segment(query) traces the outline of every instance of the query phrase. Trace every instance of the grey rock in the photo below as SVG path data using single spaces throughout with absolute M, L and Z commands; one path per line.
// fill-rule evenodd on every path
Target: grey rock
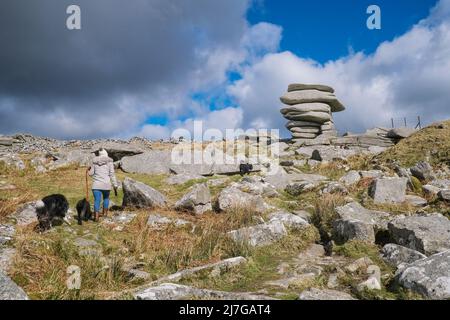
M 308 112 L 302 113 L 295 112 L 297 113 L 291 112 L 290 112 L 284 115 L 287 119 L 295 121 L 305 121 L 316 122 L 322 124 L 331 120 L 331 116 L 329 113 L 323 112 L 312 111 Z
M 123 191 L 124 193 L 122 207 L 132 206 L 130 207 L 147 208 L 162 207 L 166 205 L 166 200 L 165 196 L 153 188 L 141 182 L 139 182 L 127 177 L 123 182 Z
M 0 247 L 0 272 L 5 272 L 6 274 L 8 270 L 9 270 L 13 263 L 13 259 L 16 253 L 16 249 L 11 247 L 1 246 Z
M 101 223 L 114 224 L 128 224 L 132 222 L 137 215 L 136 213 L 126 212 L 113 212 L 113 214 L 108 217 L 103 219 Z
M 288 92 L 306 90 L 310 90 L 312 89 L 326 92 L 333 93 L 334 93 L 334 89 L 331 87 L 325 85 L 311 84 L 290 84 L 288 87 Z
M 29 300 L 29 298 L 22 288 L 21 288 L 2 272 L 0 270 L 0 300 Z
M 308 182 L 315 185 L 319 185 L 322 182 L 326 181 L 328 179 L 325 177 L 320 175 L 295 173 L 290 174 L 284 173 L 280 173 L 282 174 L 270 175 L 265 178 L 266 182 L 274 186 L 276 189 L 283 190 L 290 184 L 298 182 L 302 183 L 304 182 Z
M 390 243 L 392 244 L 386 244 L 381 251 L 381 255 L 384 261 L 390 265 L 394 267 L 398 267 L 402 264 L 410 264 L 418 260 L 426 258 L 425 255 L 417 251 L 410 249 L 406 247 Z
M 235 186 L 231 186 L 222 190 L 217 197 L 216 208 L 221 211 L 225 211 L 236 208 L 242 207 L 246 207 L 251 208 L 256 212 L 262 213 L 268 209 L 268 207 L 263 198 L 259 195 L 255 195 L 244 192 Z
M 363 257 L 354 261 L 350 264 L 346 266 L 346 270 L 352 273 L 354 273 L 360 271 L 367 271 L 367 268 L 371 265 L 373 265 L 373 263 L 371 259 L 367 257 Z
M 37 202 L 30 202 L 26 204 L 25 204 L 14 213 L 13 213 L 11 217 L 16 221 L 17 225 L 22 226 L 29 225 L 29 224 L 37 222 L 36 203 Z
M 439 199 L 443 201 L 447 201 L 450 202 L 450 189 L 447 189 L 439 191 L 438 196 Z
M 140 300 L 178 300 L 197 299 L 220 300 L 272 300 L 269 297 L 247 293 L 238 293 L 200 289 L 193 287 L 183 285 L 168 283 L 164 283 L 159 285 L 147 288 L 137 291 L 134 295 L 135 299 Z
M 450 220 L 440 214 L 430 214 L 428 215 L 418 215 L 403 217 L 399 217 L 392 220 L 388 224 L 390 236 L 395 243 L 420 252 L 426 255 L 430 255 L 450 249 Z
M 140 280 L 144 281 L 150 279 L 151 277 L 151 275 L 147 272 L 140 270 L 132 268 L 123 271 L 126 272 L 128 277 L 129 278 L 133 280 Z
M 428 204 L 427 200 L 421 197 L 413 195 L 406 195 L 405 198 L 405 202 L 414 206 L 421 207 L 425 206 Z
M 375 203 L 379 204 L 392 203 L 401 203 L 405 201 L 407 183 L 408 179 L 404 178 L 379 178 L 374 180 L 369 189 L 369 195 L 373 198 Z
M 304 113 L 313 111 L 317 112 L 321 112 L 330 113 L 331 109 L 329 105 L 324 103 L 304 103 L 302 104 L 293 105 L 286 107 L 283 108 L 279 111 L 284 115 L 285 115 L 292 112 L 295 113 Z
M 422 188 L 423 192 L 428 195 L 435 196 L 441 191 L 441 189 L 435 186 L 429 184 L 422 186 Z
M 351 170 L 345 175 L 339 179 L 339 183 L 340 182 L 347 186 L 351 186 L 357 183 L 361 180 L 361 176 L 360 176 L 359 172 L 355 171 L 356 170 Z
M 302 193 L 314 189 L 318 184 L 313 183 L 306 181 L 300 181 L 302 182 L 298 182 L 292 183 L 286 186 L 285 191 L 287 193 L 292 196 L 298 196 Z
M 196 214 L 202 214 L 207 211 L 211 211 L 212 209 L 211 201 L 211 197 L 209 189 L 206 183 L 197 184 L 192 187 L 190 191 L 183 196 L 175 205 L 176 210 L 193 212 Z
M 235 257 L 223 260 L 213 263 L 193 268 L 182 270 L 170 275 L 161 278 L 154 282 L 154 284 L 168 282 L 177 282 L 183 280 L 188 279 L 198 274 L 203 274 L 208 273 L 212 276 L 218 276 L 246 263 L 247 263 L 247 259 L 240 257 Z
M 422 295 L 425 298 L 438 300 L 450 299 L 450 250 L 448 250 L 414 262 L 398 270 L 395 276 L 396 283 L 407 289 L 411 290 Z
M 337 182 L 332 182 L 328 183 L 321 191 L 323 194 L 341 194 L 345 195 L 348 194 L 348 191 L 346 187 L 341 184 Z
M 296 210 L 298 211 L 293 211 L 293 213 L 309 223 L 311 223 L 312 215 L 310 212 L 303 210 Z
M 101 256 L 102 252 L 102 248 L 100 244 L 96 241 L 91 239 L 82 238 L 81 237 L 77 238 L 72 242 L 74 246 L 78 248 L 79 255 L 84 256 L 90 256 L 97 257 Z
M 330 105 L 332 112 L 337 112 L 345 110 L 345 108 L 339 101 L 333 93 L 321 91 L 313 89 L 308 90 L 292 91 L 287 93 L 283 95 L 280 99 L 283 103 L 290 105 L 305 103 L 312 103 L 317 102 L 326 103 Z
M 349 294 L 344 292 L 334 290 L 326 289 L 322 289 L 312 288 L 302 292 L 299 296 L 299 300 L 357 300 L 354 298 Z
M 247 243 L 251 246 L 255 247 L 267 245 L 279 240 L 287 235 L 287 231 L 284 225 L 281 221 L 277 220 L 272 220 L 270 222 L 254 226 L 242 228 L 234 231 L 228 232 L 228 234 L 235 242 L 242 243 Z
M 15 232 L 15 227 L 12 225 L 0 224 L 0 245 L 3 245 L 11 241 L 12 241 L 16 231 Z
M 115 142 L 107 141 L 109 142 L 99 143 L 94 145 L 91 150 L 92 153 L 97 153 L 99 150 L 104 149 L 108 152 L 108 156 L 114 160 L 114 161 L 118 161 L 127 156 L 132 156 L 144 153 L 144 151 L 141 149 L 128 143 L 123 143 Z
M 60 168 L 66 167 L 73 164 L 86 167 L 90 165 L 94 156 L 93 154 L 84 150 L 74 149 L 76 150 L 61 151 L 52 155 L 56 160 L 49 165 L 49 170 L 54 170 Z
M 374 178 L 374 179 L 378 178 L 382 178 L 383 176 L 383 172 L 380 170 L 369 170 L 367 171 L 360 171 L 359 173 L 362 178 Z
M 309 224 L 306 220 L 301 217 L 294 214 L 282 211 L 277 211 L 279 212 L 275 212 L 268 215 L 269 222 L 274 221 L 278 221 L 282 222 L 285 226 L 285 227 L 295 229 L 302 229 L 309 226 Z
M 357 290 L 361 292 L 361 291 L 368 290 L 381 290 L 381 272 L 380 268 L 376 265 L 369 265 L 367 269 L 367 273 L 369 274 L 369 278 L 365 281 L 357 285 Z
M 410 168 L 410 171 L 413 176 L 422 181 L 429 181 L 434 179 L 435 177 L 433 172 L 433 168 L 431 166 L 428 162 L 422 162 L 424 161 L 417 163 L 414 167 Z
M 337 243 L 344 243 L 350 240 L 355 239 L 372 243 L 375 242 L 376 235 L 378 232 L 387 230 L 387 222 L 386 220 L 389 216 L 389 214 L 381 212 L 368 210 L 355 201 L 344 206 L 338 207 L 336 209 L 337 218 L 333 223 L 333 236 Z
M 128 173 L 151 174 L 170 174 L 171 154 L 170 150 L 153 150 L 137 155 L 131 156 L 127 156 L 123 157 L 120 161 L 120 167 L 124 172 Z

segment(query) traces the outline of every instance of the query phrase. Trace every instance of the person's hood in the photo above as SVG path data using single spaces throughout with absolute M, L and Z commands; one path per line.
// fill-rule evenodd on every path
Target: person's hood
M 113 162 L 113 159 L 109 157 L 102 156 L 98 156 L 93 159 L 93 164 L 102 166 L 108 164 L 109 162 Z

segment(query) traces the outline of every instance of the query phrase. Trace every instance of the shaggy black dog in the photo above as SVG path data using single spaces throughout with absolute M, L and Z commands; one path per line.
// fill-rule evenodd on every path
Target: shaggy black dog
M 59 194 L 56 194 L 45 197 L 36 203 L 36 211 L 39 224 L 38 228 L 42 231 L 48 230 L 53 226 L 60 225 L 63 223 L 64 219 L 69 207 L 69 204 L 67 200 L 63 195 Z
M 83 220 L 86 221 L 92 219 L 92 213 L 90 205 L 90 203 L 84 198 L 77 203 L 76 208 L 78 215 L 78 224 L 81 225 Z
M 239 168 L 240 172 L 240 175 L 243 176 L 246 174 L 248 174 L 253 170 L 253 166 L 254 165 L 250 164 L 241 163 Z

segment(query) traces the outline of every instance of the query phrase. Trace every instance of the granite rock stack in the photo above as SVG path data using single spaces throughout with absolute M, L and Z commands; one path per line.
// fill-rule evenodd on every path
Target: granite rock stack
M 289 120 L 285 127 L 292 133 L 292 141 L 301 143 L 314 140 L 325 141 L 337 136 L 337 132 L 335 128 L 332 113 L 346 110 L 336 97 L 334 93 L 334 89 L 328 86 L 322 85 L 292 84 L 288 88 L 288 92 L 283 95 L 280 99 L 285 105 L 280 111 L 285 119 Z

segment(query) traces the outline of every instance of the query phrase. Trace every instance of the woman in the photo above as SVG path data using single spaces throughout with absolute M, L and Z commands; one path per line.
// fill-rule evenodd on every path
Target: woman
M 98 221 L 100 214 L 100 207 L 102 198 L 103 196 L 103 216 L 107 216 L 108 212 L 109 204 L 109 197 L 112 186 L 116 190 L 118 186 L 117 181 L 115 175 L 113 161 L 108 155 L 106 150 L 103 149 L 99 151 L 99 155 L 93 159 L 93 165 L 88 168 L 88 173 L 93 179 L 92 189 L 94 197 L 94 207 L 95 221 Z

